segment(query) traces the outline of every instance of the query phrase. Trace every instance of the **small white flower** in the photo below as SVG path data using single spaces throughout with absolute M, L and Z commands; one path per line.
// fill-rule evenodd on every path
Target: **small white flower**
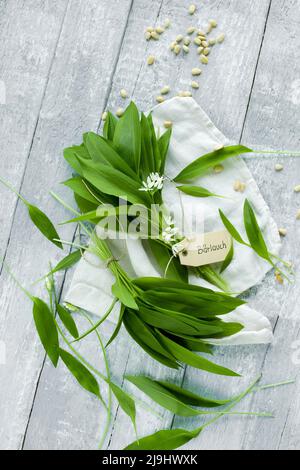
M 156 171 L 156 173 L 152 172 L 147 178 L 146 182 L 144 181 L 142 182 L 143 186 L 138 190 L 142 191 L 146 191 L 149 192 L 157 190 L 161 190 L 163 188 L 164 176 L 160 176 Z

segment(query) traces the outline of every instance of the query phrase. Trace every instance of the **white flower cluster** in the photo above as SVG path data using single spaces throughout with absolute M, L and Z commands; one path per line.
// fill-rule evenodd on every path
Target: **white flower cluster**
M 154 173 L 152 172 L 147 178 L 146 182 L 144 181 L 143 180 L 143 185 L 140 189 L 140 191 L 145 191 L 149 192 L 157 190 L 161 190 L 163 188 L 164 176 L 160 176 L 158 172 Z
M 168 243 L 173 242 L 176 240 L 175 236 L 179 233 L 179 229 L 175 226 L 175 224 L 174 220 L 170 217 L 168 217 L 166 221 L 167 225 L 167 226 L 162 233 L 162 238 L 163 236 L 164 241 Z

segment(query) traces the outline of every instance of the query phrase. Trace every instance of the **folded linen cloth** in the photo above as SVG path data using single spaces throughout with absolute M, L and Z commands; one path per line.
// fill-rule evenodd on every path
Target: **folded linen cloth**
M 173 213 L 177 227 L 185 227 L 184 236 L 193 231 L 194 223 L 188 223 L 195 220 L 205 233 L 224 229 L 219 213 L 219 207 L 225 213 L 242 235 L 246 237 L 243 221 L 243 206 L 245 198 L 249 200 L 254 209 L 268 247 L 272 253 L 278 254 L 280 247 L 280 239 L 276 225 L 266 204 L 245 162 L 240 157 L 229 159 L 223 163 L 224 171 L 218 174 L 211 172 L 192 183 L 201 186 L 227 198 L 196 198 L 179 192 L 173 184 L 165 182 L 163 193 L 163 199 L 166 206 Z M 156 106 L 153 111 L 154 126 L 162 130 L 164 121 L 173 121 L 173 129 L 166 167 L 166 175 L 172 179 L 186 166 L 200 156 L 230 143 L 225 136 L 218 130 L 194 99 L 177 97 Z M 65 301 L 101 317 L 114 299 L 110 290 L 114 280 L 113 276 L 103 263 L 90 254 L 86 254 L 78 265 Z M 234 259 L 223 274 L 232 292 L 241 293 L 258 283 L 263 279 L 270 268 L 269 264 L 257 256 L 253 250 L 240 244 L 234 243 Z M 241 306 L 233 312 L 221 318 L 226 321 L 237 321 L 244 325 L 244 330 L 230 337 L 211 341 L 215 344 L 234 344 L 267 343 L 272 340 L 272 330 L 269 320 L 262 314 L 246 306 Z M 130 238 L 126 240 L 116 240 L 112 241 L 114 255 L 121 258 L 121 263 L 131 277 L 160 276 L 143 247 L 141 240 Z M 190 283 L 216 289 L 205 281 L 190 274 Z M 233 186 L 236 179 L 244 182 L 246 186 L 244 194 L 234 191 Z M 118 307 L 115 307 L 113 314 L 109 317 L 112 322 L 116 320 Z

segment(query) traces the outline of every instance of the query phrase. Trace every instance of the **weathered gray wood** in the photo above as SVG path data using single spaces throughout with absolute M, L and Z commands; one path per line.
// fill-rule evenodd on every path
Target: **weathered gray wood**
M 10 145 L 10 160 L 3 156 L 2 161 L 18 171 L 18 177 L 20 181 L 28 151 L 30 151 L 23 183 L 21 190 L 28 199 L 42 207 L 56 221 L 63 220 L 68 215 L 46 194 L 57 182 L 70 175 L 62 159 L 62 147 L 80 141 L 82 132 L 96 127 L 102 110 L 105 105 L 107 92 L 113 72 L 130 6 L 130 1 L 115 2 L 115 9 L 111 9 L 111 2 L 94 0 L 84 1 L 70 1 L 46 88 L 32 145 L 28 144 L 21 155 L 16 145 L 23 145 L 22 137 L 17 136 L 18 110 L 15 106 L 11 111 L 11 120 L 17 120 L 14 128 L 4 130 L 9 139 L 19 143 Z M 4 271 L 1 277 L 1 338 L 5 339 L 7 351 L 7 364 L 1 367 L 1 448 L 17 448 L 21 446 L 43 360 L 43 353 L 33 325 L 30 303 Z M 21 281 L 28 285 L 48 270 L 48 259 L 56 260 L 61 257 L 57 250 L 40 236 L 30 222 L 22 205 L 18 204 L 7 252 L 6 260 Z M 49 41 L 47 55 L 54 51 L 47 33 L 44 41 L 43 21 L 53 31 L 58 20 L 55 11 L 55 3 L 51 2 L 51 16 L 48 12 L 50 2 L 25 2 L 32 6 L 24 16 L 24 29 L 21 25 L 11 32 L 16 44 L 24 42 L 25 52 L 18 53 L 17 45 L 11 47 L 11 53 L 16 55 L 21 65 L 25 62 L 35 65 L 30 77 L 24 76 L 28 87 L 22 88 L 22 73 L 19 79 L 21 90 L 24 95 L 30 88 L 30 82 L 39 81 L 46 85 L 46 72 L 43 80 L 39 76 L 45 66 L 40 70 L 37 64 L 46 59 L 38 47 Z M 37 418 L 41 448 L 46 442 L 52 447 L 47 437 L 48 428 L 43 428 L 43 413 Z M 9 25 L 19 24 L 23 14 L 21 8 L 16 22 L 17 11 L 10 13 Z M 30 100 L 26 101 L 26 106 L 20 120 L 19 127 L 26 122 L 26 114 L 30 108 Z M 73 227 L 60 231 L 62 237 L 71 238 Z M 13 84 L 14 69 L 7 70 L 7 80 Z M 57 408 L 59 404 L 54 399 L 55 394 L 46 398 Z M 29 40 L 35 29 L 40 29 L 41 35 Z M 8 87 L 8 96 L 17 103 L 22 100 L 12 95 Z M 64 12 L 62 7 L 65 2 L 58 2 L 62 17 Z M 41 295 L 42 286 L 35 289 L 36 293 Z M 28 125 L 38 117 L 36 112 L 35 117 L 28 121 Z M 15 201 L 15 197 L 11 194 L 6 198 Z M 56 42 L 62 18 L 57 27 Z M 74 394 L 79 389 L 74 383 Z M 64 425 L 71 431 L 69 422 Z M 33 99 L 32 106 L 39 107 Z M 58 435 L 64 432 L 56 428 Z M 17 161 L 23 160 L 22 167 Z M 33 4 L 37 6 L 37 11 L 33 9 Z M 1 187 L 1 195 L 6 192 Z M 95 410 L 100 407 L 94 403 Z M 86 405 L 82 402 L 82 410 Z
M 179 1 L 146 3 L 139 1 L 134 4 L 115 76 L 108 105 L 114 110 L 123 103 L 118 94 L 120 89 L 124 86 L 142 109 L 147 109 L 156 104 L 155 99 L 163 85 L 171 85 L 172 95 L 176 95 L 181 90 L 190 90 L 191 69 L 199 64 L 195 50 L 196 46 L 192 45 L 190 54 L 185 57 L 175 57 L 169 50 L 170 42 L 180 33 L 184 34 L 188 26 L 195 24 L 204 28 L 209 18 L 216 18 L 220 24 L 218 32 L 227 31 L 227 38 L 223 45 L 214 49 L 211 54 L 209 67 L 202 66 L 203 74 L 199 80 L 200 88 L 194 95 L 198 102 L 210 113 L 212 118 L 227 136 L 238 141 L 242 130 L 268 10 L 269 1 L 263 2 L 259 1 L 231 3 L 220 1 L 205 3 L 199 16 L 192 18 L 187 14 L 186 5 Z M 225 364 L 236 366 L 248 376 L 256 373 L 256 357 L 265 352 L 265 347 L 249 348 L 244 349 L 242 354 L 240 348 L 222 349 L 216 358 L 223 362 L 222 356 L 226 350 Z M 144 435 L 172 425 L 173 417 L 152 405 L 155 410 L 161 413 L 161 418 L 141 410 L 138 420 L 139 435 Z M 224 383 L 229 394 L 234 393 L 242 381 L 231 379 L 223 380 L 208 374 L 203 374 L 193 369 L 186 372 L 187 383 L 192 380 L 195 386 L 221 387 Z M 144 373 L 158 377 L 164 372 L 165 368 L 159 368 L 155 362 L 146 357 L 142 360 L 135 346 L 129 355 L 128 366 L 129 373 Z M 121 411 L 117 415 L 109 449 L 122 449 L 130 440 L 134 440 L 134 433 L 128 426 L 128 420 Z M 171 20 L 173 26 L 156 43 L 137 40 L 137 34 L 142 34 L 148 24 L 161 25 L 168 16 Z M 157 64 L 150 68 L 146 63 L 146 58 L 151 53 L 157 57 Z M 182 372 L 168 374 L 179 383 L 183 377 Z M 145 400 L 145 396 L 127 385 L 128 389 L 134 391 L 135 395 Z M 130 57 L 134 41 L 135 57 Z M 199 441 L 195 440 L 192 446 L 199 446 Z M 252 361 L 248 366 L 249 353 Z M 187 421 L 180 422 L 186 425 Z

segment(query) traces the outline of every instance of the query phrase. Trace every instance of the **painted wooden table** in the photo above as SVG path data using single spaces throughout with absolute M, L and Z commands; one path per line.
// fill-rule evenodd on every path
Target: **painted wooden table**
M 300 148 L 299 108 L 300 104 L 300 0 L 201 0 L 197 14 L 192 17 L 187 14 L 188 1 L 168 0 L 0 0 L 0 108 L 1 144 L 0 175 L 10 181 L 28 199 L 42 208 L 58 223 L 69 215 L 48 196 L 52 188 L 69 198 L 57 182 L 68 178 L 69 172 L 62 158 L 63 147 L 80 142 L 83 131 L 99 129 L 101 112 L 108 108 L 114 110 L 124 104 L 118 93 L 124 87 L 140 107 L 146 110 L 153 105 L 161 87 L 170 84 L 173 94 L 189 88 L 191 69 L 199 63 L 194 51 L 185 57 L 176 57 L 168 50 L 171 41 L 191 25 L 203 26 L 210 17 L 219 21 L 219 32 L 226 32 L 226 41 L 214 50 L 200 80 L 200 89 L 192 94 L 216 124 L 229 138 L 257 147 L 296 150 Z M 273 345 L 219 348 L 216 357 L 218 361 L 243 372 L 243 379 L 222 379 L 190 368 L 174 373 L 155 363 L 136 346 L 123 331 L 108 354 L 116 381 L 126 373 L 155 373 L 156 377 L 167 377 L 194 390 L 230 396 L 240 390 L 261 372 L 265 383 L 295 378 L 297 384 L 252 395 L 239 406 L 245 411 L 270 410 L 275 412 L 275 419 L 224 417 L 187 446 L 196 449 L 300 449 L 300 306 L 300 284 L 297 274 L 294 284 L 277 285 L 272 273 L 247 296 L 251 305 L 269 316 L 274 328 L 275 339 Z M 46 361 L 33 324 L 31 304 L 3 268 L 0 279 L 0 448 L 7 449 L 96 449 L 106 417 L 98 403 L 81 390 L 61 365 L 56 370 Z M 0 210 L 1 223 L 0 240 L 1 254 L 22 283 L 29 288 L 32 281 L 47 272 L 49 259 L 58 262 L 59 254 L 34 228 L 28 218 L 24 207 L 13 194 L 0 186 Z M 300 184 L 300 161 L 294 157 L 249 159 L 249 165 L 279 226 L 287 227 L 288 234 L 283 244 L 283 256 L 300 266 L 300 221 L 296 221 L 296 213 L 300 206 L 300 196 L 293 192 L 294 185 Z M 138 429 L 141 436 L 162 428 L 183 427 L 192 428 L 200 424 L 198 419 L 188 421 L 171 415 L 149 402 L 138 406 Z M 114 404 L 113 425 L 104 448 L 121 449 L 135 438 L 128 419 Z M 161 25 L 169 17 L 173 26 L 157 41 L 145 42 L 143 33 L 148 25 Z M 80 348 L 102 369 L 102 359 L 96 350 L 96 340 L 90 336 Z M 63 238 L 72 240 L 73 228 L 67 225 L 60 233 Z M 59 276 L 58 281 L 62 295 L 71 279 Z M 145 60 L 151 52 L 158 58 L 154 67 L 148 67 Z M 283 163 L 284 169 L 280 174 L 274 171 L 274 162 Z M 108 322 L 101 334 L 108 336 L 114 327 Z M 42 286 L 35 286 L 34 293 L 43 295 Z M 145 403 L 145 396 L 134 392 Z

